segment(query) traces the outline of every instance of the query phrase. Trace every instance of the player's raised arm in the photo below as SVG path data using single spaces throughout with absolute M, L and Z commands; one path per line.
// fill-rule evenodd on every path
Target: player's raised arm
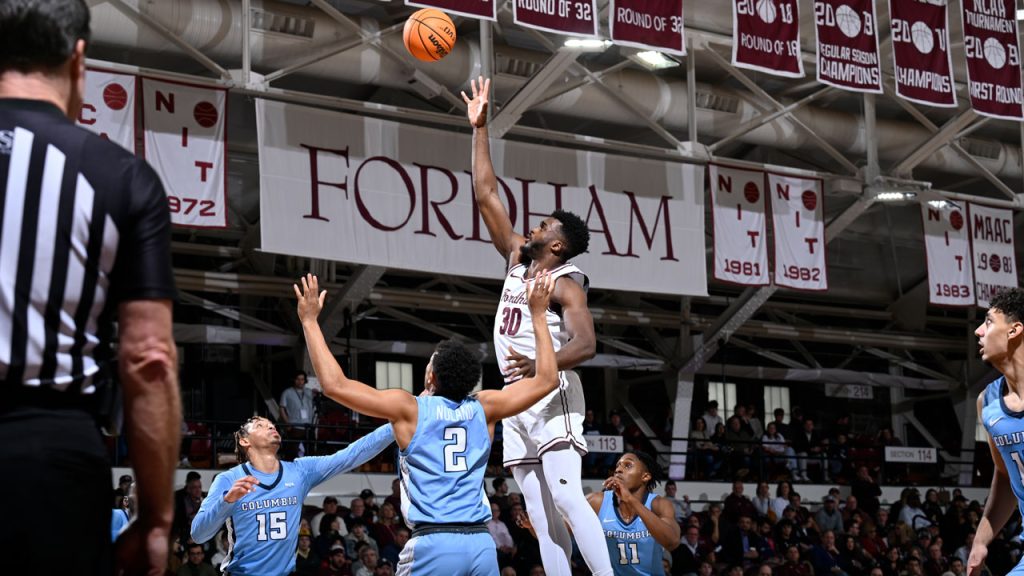
M 555 389 L 558 384 L 558 370 L 551 335 L 546 322 L 546 312 L 555 283 L 547 271 L 539 274 L 527 284 L 528 304 L 530 309 L 537 353 L 535 376 L 519 380 L 499 390 L 483 390 L 477 396 L 484 409 L 489 423 L 515 415 L 529 408 Z
M 498 196 L 498 184 L 490 155 L 488 130 L 486 126 L 490 87 L 490 79 L 485 79 L 481 76 L 476 80 L 471 80 L 472 99 L 463 91 L 462 96 L 467 104 L 467 116 L 474 129 L 473 142 L 473 173 L 475 197 L 494 246 L 504 258 L 518 261 L 518 249 L 525 241 L 524 237 L 514 232 L 508 213 Z
M 417 411 L 415 397 L 402 390 L 378 390 L 359 381 L 348 378 L 332 354 L 318 323 L 317 317 L 322 309 L 326 296 L 326 291 L 319 291 L 317 276 L 308 273 L 301 281 L 303 287 L 292 285 L 298 300 L 297 309 L 303 329 L 308 350 L 314 369 L 326 396 L 358 412 L 369 416 L 404 422 L 415 421 Z

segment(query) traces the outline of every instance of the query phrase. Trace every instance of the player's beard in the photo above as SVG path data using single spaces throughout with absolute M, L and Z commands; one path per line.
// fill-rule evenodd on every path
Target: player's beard
M 529 240 L 520 246 L 519 253 L 519 263 L 528 268 L 534 259 L 534 254 L 538 247 Z

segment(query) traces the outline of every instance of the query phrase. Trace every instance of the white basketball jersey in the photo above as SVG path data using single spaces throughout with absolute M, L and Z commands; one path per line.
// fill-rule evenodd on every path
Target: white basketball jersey
M 536 352 L 533 325 L 527 298 L 525 276 L 529 269 L 521 264 L 516 264 L 508 271 L 499 303 L 494 326 L 494 346 L 499 367 L 503 374 L 508 368 L 507 356 L 511 347 L 517 352 L 530 358 L 536 358 Z M 560 307 L 552 302 L 546 312 L 546 321 L 553 339 L 553 345 L 556 352 L 568 341 L 569 337 L 565 330 Z M 552 277 L 556 279 L 565 276 L 569 276 L 586 290 L 589 286 L 589 280 L 585 274 L 573 264 L 567 263 L 551 271 Z M 506 378 L 506 382 L 512 381 Z

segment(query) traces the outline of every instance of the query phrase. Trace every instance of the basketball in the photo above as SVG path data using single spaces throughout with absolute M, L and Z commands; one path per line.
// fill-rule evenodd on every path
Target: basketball
M 758 0 L 756 7 L 757 14 L 764 23 L 768 24 L 772 24 L 775 20 L 777 16 L 777 11 L 774 0 Z
M 195 105 L 193 112 L 194 118 L 199 125 L 205 128 L 213 127 L 217 123 L 219 115 L 217 109 L 212 103 L 205 101 L 201 101 Z
M 128 100 L 128 94 L 124 87 L 115 82 L 106 86 L 103 91 L 103 99 L 105 103 L 110 109 L 115 111 L 123 109 L 126 105 Z
M 450 17 L 442 11 L 431 8 L 425 8 L 416 12 L 409 17 L 405 24 L 403 34 L 403 42 L 409 53 L 419 60 L 431 62 L 439 60 L 451 52 L 456 40 L 456 28 Z

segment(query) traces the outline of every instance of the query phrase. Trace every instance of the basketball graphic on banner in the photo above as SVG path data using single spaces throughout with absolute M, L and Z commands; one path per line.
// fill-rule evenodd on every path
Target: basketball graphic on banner
M 984 55 L 987 62 L 992 68 L 997 70 L 1002 68 L 1006 62 L 1006 50 L 997 38 L 989 37 L 984 44 Z
M 814 211 L 817 206 L 817 196 L 815 192 L 811 190 L 807 190 L 802 193 L 801 199 L 804 207 L 809 211 Z
M 103 99 L 105 104 L 112 110 L 121 110 L 127 105 L 128 95 L 124 87 L 115 82 L 110 84 L 103 89 Z
M 861 19 L 857 12 L 849 6 L 844 4 L 837 8 L 835 14 L 836 23 L 844 35 L 850 38 L 854 38 L 860 34 L 862 24 Z
M 950 223 L 953 229 L 958 231 L 962 229 L 964 224 L 964 220 L 962 214 L 958 211 L 954 211 L 949 215 Z
M 1001 268 L 1001 262 L 1000 258 L 998 254 L 993 253 L 989 257 L 989 265 L 990 269 L 994 272 L 999 272 Z
M 748 203 L 753 204 L 758 201 L 760 196 L 760 192 L 757 186 L 754 182 L 748 182 L 744 187 L 744 196 Z
M 193 114 L 196 121 L 201 127 L 208 128 L 214 126 L 218 120 L 218 112 L 215 106 L 211 103 L 207 101 L 200 101 L 194 106 Z
M 917 50 L 923 54 L 930 54 L 934 48 L 934 40 L 932 30 L 923 22 L 918 21 L 913 24 L 911 30 L 911 37 L 913 44 Z
M 772 24 L 775 20 L 777 16 L 777 9 L 774 0 L 758 0 L 756 7 L 757 14 L 764 23 L 768 24 Z

